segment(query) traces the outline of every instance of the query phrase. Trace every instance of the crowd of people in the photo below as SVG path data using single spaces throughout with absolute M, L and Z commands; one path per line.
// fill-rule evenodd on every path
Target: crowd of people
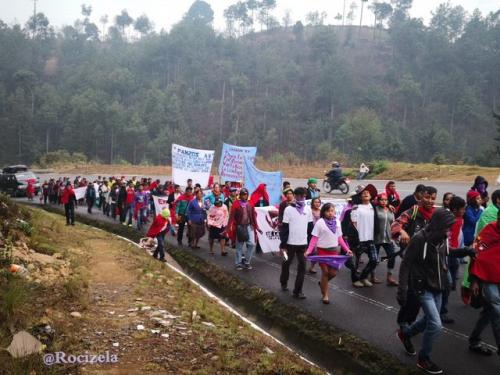
M 291 265 L 297 258 L 297 269 L 292 296 L 304 300 L 303 285 L 306 272 L 316 273 L 314 261 L 307 269 L 307 258 L 314 255 L 328 259 L 343 255 L 354 288 L 370 288 L 383 282 L 374 275 L 382 260 L 387 260 L 385 285 L 395 288 L 400 309 L 397 318 L 398 328 L 397 335 L 409 355 L 417 355 L 411 339 L 419 333 L 423 333 L 422 346 L 418 353 L 417 366 L 428 373 L 438 374 L 443 372 L 431 359 L 433 345 L 444 324 L 453 324 L 454 320 L 448 310 L 449 294 L 459 290 L 464 303 L 482 307 L 480 317 L 469 339 L 470 351 L 483 355 L 491 355 L 492 351 L 481 342 L 481 333 L 490 322 L 499 348 L 500 340 L 500 189 L 488 195 L 488 182 L 479 175 L 464 198 L 446 192 L 438 209 L 437 190 L 434 186 L 417 185 L 413 194 L 403 198 L 399 195 L 394 181 L 389 181 L 381 193 L 371 184 L 358 186 L 348 199 L 342 212 L 336 212 L 334 203 L 322 203 L 316 178 L 309 178 L 307 186 L 292 188 L 289 182 L 283 182 L 282 201 L 277 207 L 282 261 L 280 279 L 281 289 L 287 293 Z M 235 266 L 237 270 L 251 270 L 253 253 L 260 250 L 257 233 L 262 233 L 257 221 L 256 208 L 270 206 L 270 199 L 265 185 L 261 184 L 252 193 L 235 183 L 213 184 L 208 191 L 189 179 L 184 188 L 170 182 L 149 179 L 101 178 L 91 181 L 78 177 L 73 182 L 66 178 L 43 182 L 41 199 L 43 203 L 64 204 L 67 224 L 73 225 L 76 199 L 73 187 L 87 187 L 84 201 L 90 214 L 95 206 L 108 216 L 124 225 L 137 227 L 140 231 L 148 221 L 153 221 L 146 235 L 158 239 L 154 256 L 165 262 L 165 235 L 169 232 L 176 236 L 178 245 L 183 246 L 185 238 L 190 249 L 200 249 L 200 240 L 208 232 L 209 253 L 215 256 L 214 245 L 218 242 L 221 256 L 228 256 L 228 247 L 235 248 Z M 318 282 L 322 304 L 330 304 L 328 283 L 339 273 L 339 264 L 326 260 L 318 262 L 321 274 Z M 155 212 L 154 195 L 168 197 L 168 207 L 161 212 Z M 462 262 L 464 270 L 461 287 L 458 287 Z M 401 259 L 398 276 L 394 272 L 397 259 Z

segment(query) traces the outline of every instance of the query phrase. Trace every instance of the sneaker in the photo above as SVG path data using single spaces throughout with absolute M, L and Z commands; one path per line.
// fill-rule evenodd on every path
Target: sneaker
M 361 279 L 361 284 L 362 282 L 363 286 L 367 287 L 371 287 L 374 285 L 367 279 L 363 279 L 362 281 Z
M 243 268 L 242 265 L 237 265 L 236 268 L 236 270 L 240 271 L 244 269 Z
M 400 340 L 404 346 L 405 350 L 408 355 L 416 355 L 416 351 L 412 343 L 410 338 L 405 335 L 401 329 L 398 329 L 397 331 L 397 335 Z
M 133 225 L 132 224 L 128 224 L 128 227 L 132 227 Z
M 417 367 L 429 374 L 442 374 L 443 370 L 429 359 L 421 359 L 419 358 L 417 362 Z
M 443 324 L 452 324 L 456 321 L 452 318 L 451 318 L 445 314 L 444 314 L 442 315 L 441 316 L 441 320 Z
M 289 289 L 286 285 L 285 285 L 281 285 L 281 290 L 285 292 L 290 290 Z
M 359 280 L 353 283 L 354 288 L 355 287 L 360 288 L 364 287 L 364 284 Z
M 477 343 L 479 344 L 469 345 L 469 350 L 475 353 L 480 354 L 486 356 L 491 356 L 493 352 L 491 352 L 493 351 L 481 343 Z
M 372 277 L 370 280 L 371 283 L 374 284 L 380 284 L 383 282 L 375 277 Z
M 293 297 L 297 299 L 306 299 L 306 296 L 302 293 L 293 293 Z
M 253 268 L 250 264 L 245 264 L 245 269 L 250 270 L 254 269 Z

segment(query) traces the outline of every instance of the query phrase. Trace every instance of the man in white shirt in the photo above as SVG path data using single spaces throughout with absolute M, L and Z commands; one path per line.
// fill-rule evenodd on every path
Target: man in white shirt
M 375 226 L 375 209 L 371 202 L 371 200 L 376 196 L 376 189 L 371 185 L 357 189 L 361 199 L 361 203 L 354 207 L 351 213 L 351 220 L 358 232 L 359 242 L 358 253 L 361 254 L 366 251 L 369 261 L 361 273 L 358 281 L 357 281 L 352 284 L 356 287 L 370 287 L 373 285 L 368 279 L 369 274 L 374 271 L 378 263 L 378 256 L 374 242 Z
M 282 223 L 280 227 L 280 237 L 281 241 L 280 248 L 284 258 L 280 278 L 281 287 L 283 291 L 288 291 L 289 267 L 296 255 L 298 261 L 297 272 L 293 294 L 294 298 L 302 299 L 306 298 L 302 292 L 303 283 L 305 275 L 306 266 L 305 253 L 308 243 L 308 234 L 311 233 L 313 226 L 313 219 L 311 210 L 305 204 L 305 199 L 307 192 L 305 188 L 299 187 L 294 190 L 295 202 L 285 208 Z

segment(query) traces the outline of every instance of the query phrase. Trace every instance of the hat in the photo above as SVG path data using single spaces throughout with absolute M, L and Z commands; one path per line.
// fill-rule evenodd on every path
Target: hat
M 164 219 L 168 219 L 170 216 L 170 210 L 167 208 L 166 208 L 162 210 L 160 214 Z
M 241 188 L 240 191 L 240 195 L 244 194 L 248 195 L 249 194 L 247 189 L 245 188 Z
M 468 202 L 472 200 L 481 195 L 479 192 L 472 190 L 471 190 L 467 193 L 466 197 Z
M 371 184 L 369 184 L 365 186 L 363 185 L 358 185 L 355 190 L 356 194 L 357 195 L 361 195 L 362 192 L 366 190 L 370 192 L 372 199 L 376 197 L 378 193 L 378 192 L 375 186 Z
M 307 182 L 308 184 L 313 183 L 317 183 L 317 179 L 315 178 L 309 178 Z

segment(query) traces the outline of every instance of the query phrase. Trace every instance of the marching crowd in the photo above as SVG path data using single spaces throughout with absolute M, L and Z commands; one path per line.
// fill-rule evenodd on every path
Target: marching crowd
M 397 319 L 399 327 L 397 334 L 408 354 L 416 355 L 411 339 L 419 333 L 423 333 L 421 349 L 418 353 L 417 366 L 432 375 L 444 372 L 430 359 L 433 345 L 444 324 L 454 323 L 448 312 L 449 294 L 459 289 L 463 302 L 483 310 L 469 338 L 469 350 L 480 355 L 491 355 L 492 351 L 481 341 L 481 332 L 491 323 L 496 343 L 500 347 L 500 189 L 488 195 L 486 179 L 478 176 L 464 198 L 449 193 L 443 194 L 442 207 L 437 208 L 437 189 L 431 186 L 417 185 L 413 194 L 402 199 L 397 191 L 395 182 L 389 181 L 381 193 L 371 184 L 358 186 L 350 196 L 342 212 L 336 212 L 334 203 L 322 203 L 316 178 L 309 179 L 306 187 L 292 188 L 288 182 L 283 182 L 282 202 L 277 206 L 280 238 L 280 253 L 283 258 L 280 278 L 281 290 L 287 292 L 291 265 L 297 258 L 297 270 L 292 295 L 298 299 L 306 299 L 302 289 L 306 272 L 316 273 L 316 264 L 321 269 L 321 276 L 318 282 L 322 302 L 329 305 L 328 284 L 337 274 L 342 263 L 349 269 L 353 288 L 370 288 L 383 282 L 375 277 L 375 271 L 382 259 L 387 260 L 386 285 L 395 288 L 400 308 Z M 167 233 L 174 234 L 180 247 L 186 237 L 189 248 L 200 249 L 199 241 L 208 231 L 209 251 L 213 256 L 215 243 L 219 243 L 221 256 L 226 256 L 228 247 L 235 248 L 235 266 L 237 270 L 251 270 L 254 251 L 259 251 L 257 232 L 262 233 L 257 221 L 256 207 L 270 206 L 269 195 L 263 183 L 253 193 L 236 183 L 214 184 L 207 191 L 189 179 L 184 188 L 170 182 L 162 184 L 159 180 L 130 178 L 98 178 L 92 182 L 78 176 L 73 182 L 66 178 L 43 182 L 41 199 L 43 203 L 64 204 L 68 226 L 74 224 L 74 208 L 77 203 L 73 187 L 86 187 L 85 200 L 89 214 L 95 206 L 106 215 L 129 227 L 135 224 L 139 231 L 151 220 L 147 236 L 157 238 L 157 246 L 153 256 L 165 261 L 164 241 Z M 156 213 L 152 196 L 168 197 L 168 208 Z M 402 258 L 398 276 L 393 272 L 398 258 Z M 464 269 L 461 287 L 458 287 L 461 263 Z M 309 257 L 318 261 L 306 266 Z M 345 256 L 340 264 L 332 261 Z

